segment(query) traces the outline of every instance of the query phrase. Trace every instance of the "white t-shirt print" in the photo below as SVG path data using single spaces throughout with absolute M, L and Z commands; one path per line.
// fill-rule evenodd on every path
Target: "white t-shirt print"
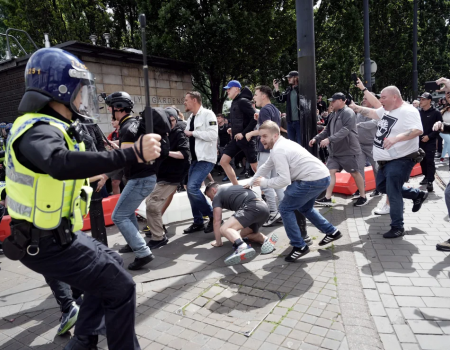
M 410 140 L 398 142 L 388 150 L 384 149 L 384 141 L 386 138 L 393 137 L 412 129 L 423 130 L 419 112 L 415 107 L 404 102 L 402 106 L 392 111 L 387 111 L 382 107 L 376 110 L 376 112 L 380 119 L 378 123 L 377 131 L 374 139 L 373 150 L 374 161 L 387 161 L 404 157 L 419 150 L 419 138 L 418 136 Z

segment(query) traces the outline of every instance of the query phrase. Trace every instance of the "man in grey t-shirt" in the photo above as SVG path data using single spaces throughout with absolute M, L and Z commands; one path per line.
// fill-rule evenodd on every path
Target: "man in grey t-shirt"
M 226 265 L 234 265 L 251 258 L 256 254 L 255 250 L 244 242 L 243 238 L 262 244 L 261 251 L 262 254 L 269 254 L 275 250 L 274 246 L 278 239 L 275 233 L 269 238 L 259 232 L 260 227 L 265 223 L 269 216 L 269 209 L 266 203 L 250 189 L 245 189 L 242 185 L 224 186 L 219 186 L 217 182 L 212 182 L 207 185 L 204 193 L 211 199 L 213 208 L 215 242 L 210 243 L 215 247 L 222 246 L 221 235 L 225 236 L 228 240 L 232 242 L 235 252 L 225 259 Z M 231 210 L 235 212 L 221 227 L 223 209 Z

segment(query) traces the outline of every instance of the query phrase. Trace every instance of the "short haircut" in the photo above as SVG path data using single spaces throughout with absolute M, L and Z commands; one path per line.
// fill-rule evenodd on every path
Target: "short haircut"
M 202 97 L 200 93 L 196 91 L 190 91 L 185 94 L 188 95 L 193 99 L 194 99 L 200 104 L 202 104 Z
M 392 95 L 397 96 L 402 99 L 400 91 L 396 86 L 388 86 L 383 89 L 383 91 L 387 92 L 387 93 Z
M 258 90 L 259 90 L 269 98 L 269 99 L 273 97 L 272 89 L 268 86 L 262 85 L 255 87 L 255 91 Z
M 218 117 L 224 118 L 223 114 L 221 113 L 219 113 L 215 116 Z
M 207 192 L 212 188 L 218 188 L 220 185 L 218 183 L 213 181 L 214 182 L 211 182 L 207 184 L 205 189 L 204 194 L 207 195 Z
M 270 133 L 275 134 L 280 134 L 280 130 L 279 126 L 275 122 L 268 120 L 267 119 L 259 128 L 259 130 L 263 130 L 264 129 L 269 130 Z

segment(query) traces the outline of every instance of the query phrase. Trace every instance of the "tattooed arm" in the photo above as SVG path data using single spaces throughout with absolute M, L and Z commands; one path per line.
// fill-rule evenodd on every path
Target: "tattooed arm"
M 397 136 L 386 138 L 383 143 L 384 148 L 386 149 L 390 149 L 394 144 L 398 142 L 410 140 L 423 134 L 423 131 L 418 129 L 410 129 L 406 131 L 406 132 L 398 134 Z
M 373 119 L 378 120 L 380 119 L 377 113 L 376 114 L 376 109 L 368 108 L 359 106 L 352 102 L 349 106 L 355 113 L 359 113 L 364 116 Z

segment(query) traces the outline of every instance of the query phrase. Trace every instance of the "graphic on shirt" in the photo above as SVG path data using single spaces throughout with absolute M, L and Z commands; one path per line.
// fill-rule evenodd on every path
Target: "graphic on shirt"
M 377 131 L 374 140 L 374 146 L 381 149 L 384 149 L 384 139 L 389 137 L 393 127 L 397 123 L 398 119 L 386 114 L 385 114 L 382 119 L 378 122 Z

